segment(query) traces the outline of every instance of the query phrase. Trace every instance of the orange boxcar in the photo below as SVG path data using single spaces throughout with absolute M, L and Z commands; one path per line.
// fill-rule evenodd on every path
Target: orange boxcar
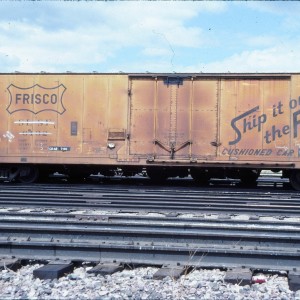
M 205 74 L 201 73 L 177 74 L 81 74 L 74 73 L 58 74 L 33 74 L 18 73 L 14 74 L 0 74 L 0 174 L 2 180 L 19 180 L 23 182 L 32 182 L 55 171 L 64 171 L 74 178 L 81 177 L 97 172 L 107 175 L 114 174 L 116 169 L 121 170 L 124 175 L 133 175 L 145 169 L 151 178 L 158 179 L 191 174 L 193 178 L 203 183 L 207 182 L 210 178 L 226 176 L 240 179 L 244 182 L 254 183 L 261 170 L 281 170 L 284 177 L 289 177 L 294 189 L 300 189 L 300 74 L 293 73 L 265 74 Z

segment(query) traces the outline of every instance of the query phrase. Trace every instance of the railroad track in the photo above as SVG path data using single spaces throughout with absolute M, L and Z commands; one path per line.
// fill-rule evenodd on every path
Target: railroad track
M 22 185 L 2 185 L 0 191 L 0 207 L 4 208 L 7 207 L 30 207 L 55 208 L 97 210 L 101 209 L 110 210 L 119 210 L 153 212 L 176 213 L 187 212 L 229 214 L 243 214 L 287 216 L 299 216 L 300 212 L 300 194 L 296 192 L 278 189 L 257 189 L 247 190 L 232 188 L 210 188 L 186 187 L 150 186 L 114 185 L 70 185 L 66 184 L 54 185 L 41 185 L 37 184 L 30 187 Z
M 0 191 L 0 256 L 13 256 L 25 259 L 60 259 L 126 263 L 137 264 L 167 264 L 188 265 L 200 267 L 230 267 L 239 266 L 283 270 L 290 270 L 300 267 L 300 195 L 296 192 L 279 189 L 246 190 L 231 188 L 209 188 L 201 189 L 194 187 L 137 187 L 125 185 L 35 185 L 30 187 L 21 185 L 2 185 Z
M 300 238 L 299 233 L 300 226 L 299 222 L 268 221 L 209 219 L 198 217 L 189 218 L 155 217 L 124 215 L 93 215 L 49 213 L 30 213 L 9 212 L 1 214 L 0 231 L 0 251 L 1 255 L 35 259 L 58 259 L 100 261 L 112 261 L 126 263 L 171 264 L 224 267 L 240 265 L 246 266 L 282 269 L 286 270 L 300 266 L 299 251 Z

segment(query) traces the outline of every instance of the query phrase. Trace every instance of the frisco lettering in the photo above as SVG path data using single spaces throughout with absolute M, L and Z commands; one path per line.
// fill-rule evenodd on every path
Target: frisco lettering
M 42 94 L 38 94 L 40 93 L 35 94 L 31 94 L 23 93 L 24 94 L 17 93 L 19 94 L 15 94 L 15 103 L 18 104 L 24 104 L 22 105 L 31 104 L 55 104 L 58 102 L 58 98 L 56 94 L 46 94 L 48 93 Z

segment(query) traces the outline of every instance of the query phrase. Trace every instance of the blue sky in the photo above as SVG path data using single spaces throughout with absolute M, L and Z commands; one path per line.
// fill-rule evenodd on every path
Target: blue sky
M 257 1 L 242 2 L 232 1 L 189 2 L 185 1 L 129 1 L 97 2 L 81 1 L 77 2 L 51 1 L 32 2 L 22 1 L 6 1 L 0 3 L 0 72 L 44 72 L 90 72 L 94 71 L 103 72 L 272 72 L 300 72 L 300 2 L 296 1 Z

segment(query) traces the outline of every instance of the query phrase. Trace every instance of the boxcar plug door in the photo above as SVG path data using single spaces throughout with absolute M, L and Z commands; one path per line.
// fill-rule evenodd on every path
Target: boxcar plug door
M 131 76 L 130 81 L 131 107 L 130 122 L 131 139 L 130 144 L 130 154 L 137 154 L 146 159 L 147 163 L 153 166 L 161 166 L 165 163 L 168 163 L 168 167 L 173 167 L 171 176 L 177 176 L 176 170 L 187 175 L 187 171 L 193 161 L 210 159 L 215 157 L 217 153 L 216 144 L 218 144 L 217 139 L 217 116 L 218 112 L 217 101 L 218 92 L 217 94 L 218 81 L 214 79 L 204 80 L 196 77 L 188 76 L 176 76 L 148 75 L 143 74 L 139 76 Z
M 131 121 L 130 119 L 131 134 L 130 153 L 142 155 L 149 160 L 162 161 L 171 161 L 182 160 L 189 161 L 191 154 L 191 136 L 190 132 L 191 122 L 191 80 L 178 77 L 162 77 L 148 76 L 144 75 L 139 77 L 132 77 L 130 81 L 131 85 Z

